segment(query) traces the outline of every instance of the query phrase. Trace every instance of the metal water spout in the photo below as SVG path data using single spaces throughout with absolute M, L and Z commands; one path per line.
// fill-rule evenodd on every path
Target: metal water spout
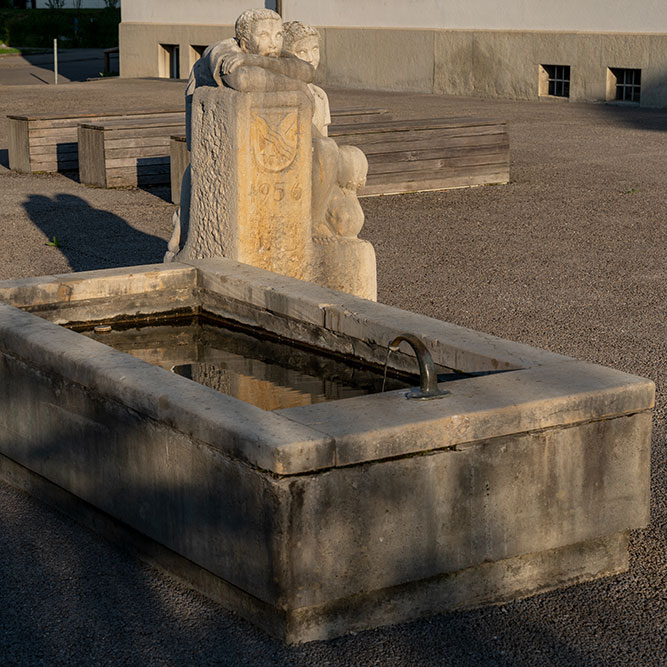
M 437 375 L 432 357 L 430 353 L 422 341 L 416 336 L 410 333 L 398 335 L 389 345 L 389 351 L 396 351 L 400 348 L 400 343 L 404 341 L 411 345 L 416 355 L 419 364 L 420 378 L 420 385 L 419 389 L 413 389 L 406 394 L 406 398 L 423 400 L 430 399 L 439 398 L 450 393 L 448 391 L 439 389 Z

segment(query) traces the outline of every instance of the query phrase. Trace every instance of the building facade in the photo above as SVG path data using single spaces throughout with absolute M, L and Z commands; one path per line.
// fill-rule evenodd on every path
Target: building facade
M 319 82 L 335 86 L 473 96 L 633 104 L 650 107 L 667 107 L 667 2 L 663 0 L 540 0 L 508 0 L 499 12 L 496 0 L 297 0 L 269 0 L 263 5 L 279 10 L 285 20 L 298 19 L 317 26 L 322 36 L 322 60 L 318 76 Z M 207 44 L 232 36 L 234 19 L 254 2 L 236 0 L 123 0 L 120 33 L 120 73 L 127 77 L 160 76 L 184 78 Z

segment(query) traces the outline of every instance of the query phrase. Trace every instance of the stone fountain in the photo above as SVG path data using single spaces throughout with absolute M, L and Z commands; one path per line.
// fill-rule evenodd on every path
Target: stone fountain
M 247 92 L 216 85 L 195 86 L 191 101 L 193 163 L 166 264 L 0 282 L 0 473 L 3 478 L 138 550 L 143 556 L 284 641 L 305 642 L 451 610 L 501 602 L 623 571 L 628 567 L 627 531 L 647 525 L 649 516 L 649 454 L 654 385 L 648 380 L 494 337 L 374 302 L 373 250 L 350 233 L 359 226 L 352 187 L 361 172 L 361 159 L 331 145 L 313 123 L 310 83 L 258 65 L 249 43 L 272 41 L 260 21 L 234 43 L 212 46 L 201 68 L 220 77 L 236 73 L 238 87 L 277 78 L 276 90 Z M 382 369 L 389 345 L 413 333 L 430 352 L 435 366 L 457 371 L 436 400 L 410 400 L 403 389 L 277 409 L 261 408 L 106 345 L 103 331 L 172 320 L 185 314 L 200 317 L 367 366 Z M 414 371 L 415 355 L 403 348 L 389 356 L 392 373 Z M 145 358 L 163 356 L 158 344 Z M 88 337 L 76 331 L 97 326 Z M 321 173 L 316 165 L 339 165 Z

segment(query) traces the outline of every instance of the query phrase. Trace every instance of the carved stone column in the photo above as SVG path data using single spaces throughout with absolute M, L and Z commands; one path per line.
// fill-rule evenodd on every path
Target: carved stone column
M 308 280 L 311 263 L 311 185 L 312 163 L 311 122 L 312 109 L 306 96 L 300 92 L 244 93 L 225 88 L 202 87 L 195 91 L 192 108 L 191 201 L 187 241 L 175 260 L 222 256 L 285 275 Z

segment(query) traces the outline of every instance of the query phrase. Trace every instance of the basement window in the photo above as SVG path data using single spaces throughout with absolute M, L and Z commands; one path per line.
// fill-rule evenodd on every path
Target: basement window
M 623 102 L 640 103 L 641 83 L 641 69 L 619 68 L 609 68 L 607 89 L 608 89 L 607 99 Z
M 203 54 L 207 47 L 207 45 L 191 45 L 192 54 L 193 56 L 193 60 L 195 61 L 201 58 Z
M 159 65 L 159 76 L 163 78 L 169 78 L 176 79 L 180 78 L 180 53 L 179 45 L 175 44 L 160 44 Z
M 539 94 L 542 96 L 547 96 L 565 98 L 569 98 L 570 94 L 570 65 L 540 65 L 540 87 Z
M 202 56 L 208 45 L 200 45 L 190 44 L 190 70 L 194 65 Z

